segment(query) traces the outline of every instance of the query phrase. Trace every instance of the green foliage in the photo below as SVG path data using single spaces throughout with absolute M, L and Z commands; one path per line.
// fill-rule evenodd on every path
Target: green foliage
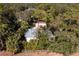
M 44 10 L 40 10 L 36 9 L 38 10 L 34 10 L 34 15 L 33 13 L 34 17 L 35 17 L 42 20 L 46 20 L 46 16 L 47 16 L 46 12 Z M 39 17 L 39 15 L 40 15 L 40 16 Z
M 4 35 L 5 31 L 6 27 L 7 29 L 7 24 L 0 23 L 0 34 L 3 35 Z
M 79 40 L 78 39 L 75 35 L 75 33 L 71 32 L 66 32 L 62 31 L 64 32 L 57 32 L 56 35 L 57 33 L 55 40 L 51 42 L 51 46 L 50 44 L 49 49 L 55 52 L 59 52 L 65 54 L 63 55 L 68 55 L 77 51 L 75 50 L 77 49 Z M 63 36 L 63 34 L 64 34 L 64 35 Z
M 58 37 L 58 39 L 54 39 L 57 41 L 51 42 L 51 43 L 48 49 L 51 51 L 56 52 L 63 53 L 64 55 L 68 55 L 74 52 L 75 52 L 75 47 L 73 43 L 72 45 L 72 43 L 68 38 L 62 37 Z
M 25 21 L 21 21 L 20 24 L 21 27 L 13 34 L 10 36 L 8 38 L 6 42 L 6 50 L 12 52 L 16 53 L 17 52 L 21 49 L 19 49 L 19 44 L 23 42 L 20 42 L 20 39 L 22 35 L 23 37 L 25 30 L 26 32 L 27 27 L 28 27 L 26 22 Z
M 38 36 L 39 40 L 38 41 L 37 49 L 40 50 L 47 50 L 47 49 L 49 45 L 49 39 L 47 37 L 47 32 L 46 34 L 44 30 L 41 30 L 37 33 L 39 33 Z
M 38 42 L 38 40 L 32 40 L 29 42 L 24 42 L 24 50 L 37 50 Z
M 13 35 L 9 37 L 8 38 L 6 42 L 6 50 L 10 52 L 14 52 L 13 53 L 17 52 L 18 48 L 19 48 L 18 43 L 19 37 L 16 33 L 15 35 Z
M 23 48 L 25 50 L 49 50 L 55 52 L 64 53 L 62 54 L 68 55 L 74 52 L 78 52 L 79 50 L 79 15 L 78 17 L 79 13 L 79 4 L 0 4 L 0 39 L 2 42 L 2 43 L 5 48 L 5 50 L 3 47 L 3 50 L 10 51 L 15 53 L 21 50 L 22 52 Z M 41 20 L 46 21 L 47 25 L 48 25 L 47 28 L 51 29 L 51 30 L 56 37 L 50 41 L 49 40 L 47 37 L 47 33 L 44 32 L 44 30 L 40 30 L 37 40 L 31 40 L 30 42 L 26 42 L 24 37 L 23 37 L 25 32 L 27 31 L 28 27 L 32 27 L 33 26 L 33 21 L 35 21 L 36 20 Z M 28 21 L 32 20 L 31 21 L 31 22 Z M 34 18 L 31 17 L 33 16 Z M 30 25 L 31 23 L 32 25 Z M 22 44 L 22 48 L 21 46 Z
M 3 11 L 4 5 L 2 4 L 0 4 L 0 13 Z

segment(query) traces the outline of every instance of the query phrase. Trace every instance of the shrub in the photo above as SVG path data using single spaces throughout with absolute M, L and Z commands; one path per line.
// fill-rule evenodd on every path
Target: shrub
M 21 37 L 23 36 L 27 28 L 29 27 L 27 25 L 28 25 L 26 21 L 21 21 L 21 22 L 20 21 L 17 21 L 20 26 L 20 28 L 17 31 L 12 34 L 10 34 L 11 35 L 6 38 L 7 40 L 6 40 L 6 49 L 8 51 L 16 53 L 16 52 L 19 52 L 20 50 L 19 48 L 20 47 L 19 44 L 21 44 L 23 40 L 21 41 Z M 21 42 L 20 42 L 21 41 Z
M 68 25 L 70 25 L 77 24 L 77 20 L 67 19 L 69 20 L 64 20 L 64 23 Z
M 47 50 L 47 49 L 49 45 L 49 40 L 47 34 L 44 30 L 41 30 L 37 33 L 39 33 L 38 36 L 38 40 L 39 38 L 37 48 L 39 50 Z
M 11 52 L 16 53 L 19 47 L 18 44 L 19 36 L 16 34 L 13 35 L 8 37 L 8 39 L 6 41 L 6 51 L 7 51 Z
M 56 33 L 58 34 L 55 39 L 56 40 L 54 40 L 50 42 L 50 46 L 48 48 L 50 51 L 62 53 L 65 55 L 68 55 L 72 53 L 76 52 L 77 45 L 78 43 L 77 44 L 78 39 L 76 39 L 76 37 L 69 33 L 63 32 L 60 34 Z M 63 36 L 63 34 L 64 34 L 64 35 Z
M 74 49 L 71 48 L 74 48 L 73 45 L 69 42 L 62 41 L 62 39 L 59 40 L 58 42 L 53 42 L 53 43 L 51 43 L 48 49 L 51 51 L 53 51 L 53 52 L 57 52 L 57 53 L 63 53 L 64 55 L 68 55 L 74 52 L 73 51 L 75 51 Z M 60 40 L 61 40 L 61 41 Z M 60 42 L 59 42 L 60 41 Z
M 38 42 L 38 40 L 32 40 L 29 42 L 24 42 L 24 48 L 25 52 L 27 50 L 37 50 Z
M 0 39 L 0 52 L 3 48 L 3 42 L 1 38 Z

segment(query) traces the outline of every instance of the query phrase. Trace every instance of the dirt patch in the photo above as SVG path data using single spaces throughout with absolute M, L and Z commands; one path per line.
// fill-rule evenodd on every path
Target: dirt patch
M 16 54 L 16 56 L 63 56 L 63 54 L 50 52 L 26 52 L 22 53 Z
M 12 52 L 8 52 L 2 51 L 1 53 L 0 51 L 0 56 L 64 56 L 64 55 L 60 53 L 50 52 L 26 52 L 14 54 Z M 70 55 L 68 56 L 79 56 L 79 53 L 74 53 Z
M 1 53 L 0 51 L 0 56 L 12 56 L 15 55 L 11 52 L 6 52 L 2 51 Z
M 69 56 L 79 56 L 79 53 L 74 53 Z
M 14 54 L 11 52 L 6 52 L 2 51 L 1 53 L 0 51 L 0 56 L 63 56 L 63 54 L 50 52 L 26 52 Z

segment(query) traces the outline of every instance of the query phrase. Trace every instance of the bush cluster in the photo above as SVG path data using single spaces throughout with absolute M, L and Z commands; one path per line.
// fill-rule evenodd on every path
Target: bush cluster
M 47 50 L 55 52 L 63 53 L 64 55 L 68 55 L 72 53 L 77 52 L 79 51 L 79 15 L 78 17 L 79 13 L 78 11 L 79 9 L 79 4 L 0 4 L 0 50 L 10 51 L 11 52 L 15 53 L 28 50 Z M 55 38 L 52 38 L 50 41 L 47 37 L 47 33 L 42 30 L 42 32 L 39 31 L 39 34 L 37 40 L 31 40 L 30 42 L 26 42 L 24 35 L 27 30 L 32 27 L 33 27 L 33 22 L 37 21 L 38 20 L 42 20 L 46 22 L 47 24 L 47 28 L 49 28 L 55 36 Z

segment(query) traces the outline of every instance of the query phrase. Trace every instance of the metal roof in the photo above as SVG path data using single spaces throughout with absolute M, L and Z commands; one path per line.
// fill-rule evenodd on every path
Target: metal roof
M 33 27 L 34 28 L 27 29 L 29 30 L 25 33 L 25 37 L 26 39 L 29 38 L 37 38 L 38 36 L 38 30 L 37 29 Z M 48 29 L 45 30 L 45 31 L 48 36 L 48 38 L 50 38 L 54 37 L 54 36 L 50 30 Z

